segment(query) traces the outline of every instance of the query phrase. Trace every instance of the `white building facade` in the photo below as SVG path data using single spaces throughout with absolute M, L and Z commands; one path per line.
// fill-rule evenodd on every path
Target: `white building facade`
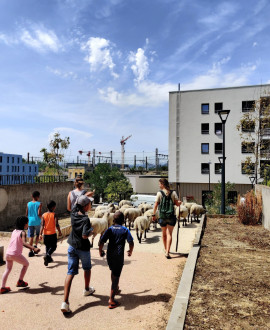
M 177 185 L 180 190 L 181 196 L 193 196 L 198 202 L 202 202 L 202 197 L 203 191 L 209 191 L 209 178 L 211 191 L 214 185 L 221 181 L 221 165 L 218 159 L 222 154 L 223 142 L 221 121 L 217 112 L 219 110 L 231 110 L 227 119 L 225 131 L 226 134 L 225 139 L 226 166 L 225 171 L 226 176 L 225 180 L 235 184 L 236 188 L 236 192 L 241 194 L 251 189 L 251 185 L 249 177 L 243 173 L 242 164 L 248 155 L 243 148 L 240 133 L 236 127 L 239 123 L 243 113 L 250 110 L 255 101 L 266 95 L 270 95 L 270 85 L 262 85 L 258 86 L 252 86 L 225 88 L 169 92 L 169 182 Z

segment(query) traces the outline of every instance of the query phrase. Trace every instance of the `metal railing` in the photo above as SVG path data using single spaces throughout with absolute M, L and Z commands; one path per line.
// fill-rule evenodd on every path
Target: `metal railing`
M 63 182 L 67 181 L 68 177 L 66 176 L 41 176 L 21 175 L 0 175 L 0 185 L 28 184 L 43 183 L 59 182 Z

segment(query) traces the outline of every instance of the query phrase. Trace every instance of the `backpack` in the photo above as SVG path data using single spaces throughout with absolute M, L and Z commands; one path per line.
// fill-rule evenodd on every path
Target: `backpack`
M 162 195 L 162 197 L 161 201 L 159 205 L 159 213 L 160 213 L 159 217 L 162 219 L 172 219 L 174 216 L 174 204 L 170 194 L 173 192 L 170 192 L 168 196 L 162 191 L 160 191 Z

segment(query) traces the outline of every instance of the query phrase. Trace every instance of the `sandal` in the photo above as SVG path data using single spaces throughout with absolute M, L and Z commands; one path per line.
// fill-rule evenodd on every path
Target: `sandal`
M 121 305 L 120 302 L 119 302 L 115 300 L 114 303 L 110 303 L 109 305 L 109 309 L 113 309 L 119 307 Z
M 0 291 L 1 294 L 3 294 L 7 293 L 11 291 L 10 287 L 2 287 Z
M 16 286 L 19 287 L 27 287 L 28 285 L 28 283 L 22 280 L 20 280 L 18 281 Z
M 167 259 L 171 259 L 171 257 L 169 253 L 167 254 L 165 254 L 165 256 Z

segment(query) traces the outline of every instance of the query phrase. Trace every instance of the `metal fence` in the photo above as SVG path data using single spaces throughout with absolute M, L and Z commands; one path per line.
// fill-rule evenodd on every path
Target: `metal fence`
M 59 182 L 63 182 L 67 181 L 68 177 L 66 176 L 41 176 L 21 175 L 0 175 L 0 185 L 5 185 L 24 184 L 29 184 L 42 183 Z

